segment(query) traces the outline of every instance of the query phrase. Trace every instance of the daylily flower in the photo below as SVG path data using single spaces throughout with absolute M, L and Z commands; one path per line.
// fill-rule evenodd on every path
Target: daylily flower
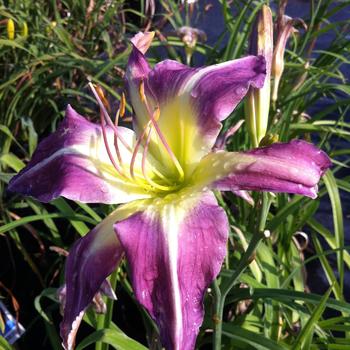
M 136 298 L 148 311 L 158 325 L 162 343 L 169 350 L 192 350 L 204 315 L 203 301 L 205 290 L 219 272 L 225 255 L 229 228 L 225 212 L 218 204 L 212 190 L 233 191 L 242 196 L 245 190 L 278 191 L 300 194 L 315 198 L 320 177 L 330 165 L 328 156 L 311 144 L 296 140 L 286 144 L 274 144 L 269 147 L 242 152 L 211 151 L 221 128 L 221 121 L 229 115 L 244 96 L 250 86 L 262 87 L 265 77 L 265 63 L 262 57 L 251 56 L 204 68 L 190 68 L 175 61 L 166 60 L 151 68 L 144 55 L 152 41 L 152 33 L 140 33 L 132 39 L 133 49 L 129 59 L 126 75 L 128 91 L 135 114 L 133 130 L 116 126 L 109 118 L 100 92 L 92 87 L 101 109 L 101 124 L 97 125 L 88 121 L 68 106 L 65 118 L 55 133 L 41 142 L 28 166 L 10 181 L 9 189 L 48 202 L 59 196 L 87 203 L 93 202 L 122 204 L 88 234 L 75 243 L 68 256 L 66 268 L 66 303 L 61 330 L 64 348 L 73 349 L 77 329 L 86 309 L 108 276 L 115 269 L 124 253 L 130 267 L 131 279 Z

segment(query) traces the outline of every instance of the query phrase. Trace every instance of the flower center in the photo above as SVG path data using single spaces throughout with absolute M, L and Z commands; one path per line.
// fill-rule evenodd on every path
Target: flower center
M 142 80 L 139 87 L 140 98 L 146 109 L 148 120 L 136 140 L 135 146 L 133 148 L 127 143 L 118 130 L 119 117 L 123 117 L 125 113 L 125 96 L 123 93 L 121 99 L 119 108 L 116 114 L 115 121 L 113 122 L 107 110 L 109 106 L 108 102 L 104 95 L 103 91 L 99 86 L 93 85 L 90 81 L 89 85 L 97 101 L 100 108 L 100 120 L 104 144 L 109 158 L 118 175 L 124 180 L 138 185 L 144 188 L 148 191 L 167 194 L 178 190 L 184 186 L 185 175 L 182 167 L 161 131 L 157 122 L 160 116 L 160 110 L 159 105 L 152 109 L 148 101 L 144 91 L 144 84 Z M 149 148 L 153 132 L 160 141 L 160 146 L 167 155 L 173 164 L 176 172 L 171 174 L 165 172 L 163 168 L 156 165 L 149 156 Z M 106 124 L 112 129 L 114 134 L 114 145 L 115 156 L 109 144 L 107 136 Z M 119 142 L 129 151 L 128 162 L 124 162 L 120 151 Z

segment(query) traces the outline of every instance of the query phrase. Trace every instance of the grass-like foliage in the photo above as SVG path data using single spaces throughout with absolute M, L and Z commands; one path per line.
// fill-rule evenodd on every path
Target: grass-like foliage
M 205 21 L 216 27 L 215 21 L 210 22 L 211 4 L 201 0 L 191 4 L 169 0 L 154 1 L 94 0 L 21 1 L 9 0 L 0 3 L 0 294 L 28 331 L 18 342 L 19 349 L 60 349 L 58 288 L 63 284 L 65 255 L 74 241 L 85 234 L 114 208 L 106 205 L 92 205 L 70 202 L 62 198 L 45 205 L 29 198 L 7 193 L 6 188 L 10 178 L 22 168 L 30 158 L 39 140 L 56 129 L 68 102 L 92 120 L 98 119 L 98 108 L 86 86 L 89 80 L 98 84 L 104 89 L 112 107 L 122 96 L 124 71 L 130 50 L 128 39 L 139 30 L 155 30 L 156 38 L 150 50 L 151 62 L 172 58 L 194 66 L 200 64 L 211 65 L 247 55 L 249 37 L 256 16 L 265 0 L 233 1 L 221 0 L 215 4 L 216 16 L 224 23 L 214 42 L 206 41 L 205 28 L 196 29 L 196 25 Z M 311 141 L 327 152 L 334 164 L 320 182 L 318 198 L 314 200 L 296 195 L 261 193 L 253 193 L 255 206 L 230 193 L 217 193 L 218 202 L 226 211 L 231 227 L 226 259 L 219 276 L 208 290 L 205 300 L 205 319 L 197 340 L 197 349 L 257 349 L 261 350 L 306 349 L 350 349 L 350 291 L 349 286 L 350 252 L 345 227 L 345 198 L 349 200 L 350 106 L 349 72 L 350 54 L 349 21 L 339 19 L 344 11 L 350 12 L 350 1 L 309 0 L 309 10 L 290 37 L 284 57 L 285 65 L 276 100 L 271 106 L 267 133 L 285 142 L 297 137 Z M 110 279 L 121 301 L 106 300 L 108 313 L 98 316 L 91 307 L 84 318 L 83 327 L 88 331 L 79 333 L 77 349 L 93 348 L 100 350 L 111 348 L 122 350 L 161 349 L 155 323 L 136 303 L 129 280 L 127 263 L 123 262 Z M 247 150 L 253 147 L 244 123 L 237 133 L 227 141 L 229 151 Z M 243 102 L 224 123 L 223 133 L 244 117 Z M 0 349 L 13 349 L 1 336 Z M 14 38 L 8 31 L 8 20 L 14 21 Z M 278 3 L 269 1 L 277 19 Z M 131 108 L 127 106 L 126 126 L 130 123 Z M 326 37 L 331 39 L 327 45 L 319 45 Z M 184 33 L 191 29 L 192 42 Z

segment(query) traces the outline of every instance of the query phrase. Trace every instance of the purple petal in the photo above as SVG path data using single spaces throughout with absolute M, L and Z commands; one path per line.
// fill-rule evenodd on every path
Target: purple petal
M 324 173 L 331 165 L 329 157 L 322 151 L 313 145 L 301 140 L 295 140 L 288 143 L 277 143 L 267 147 L 255 149 L 247 152 L 234 153 L 224 152 L 219 152 L 210 154 L 202 160 L 198 167 L 194 176 L 197 186 L 201 183 L 207 187 L 210 182 L 212 187 L 223 191 L 228 190 L 234 191 L 245 190 L 249 190 L 279 192 L 283 192 L 299 194 L 315 198 L 317 197 L 317 185 L 321 177 Z M 208 171 L 209 164 L 212 168 Z
M 134 36 L 131 40 L 132 43 L 134 47 L 138 49 L 142 54 L 145 54 L 149 48 L 153 40 L 155 32 L 146 32 L 144 33 L 140 32 Z
M 213 125 L 213 119 L 220 120 L 227 118 L 245 95 L 250 85 L 257 88 L 262 87 L 264 83 L 266 67 L 264 57 L 249 56 L 247 57 L 204 68 L 196 74 L 188 81 L 184 90 L 191 89 L 191 96 L 197 113 L 199 125 L 204 135 L 209 134 L 216 134 L 218 130 Z
M 140 93 L 140 84 L 143 80 L 145 94 L 152 112 L 157 105 L 160 109 L 159 126 L 174 153 L 180 162 L 185 168 L 199 161 L 213 146 L 221 128 L 221 121 L 229 115 L 245 95 L 249 86 L 262 87 L 265 79 L 265 61 L 263 57 L 251 56 L 203 68 L 191 68 L 174 61 L 166 60 L 157 64 L 154 68 L 150 69 L 142 52 L 134 46 L 129 61 L 126 77 L 131 100 L 135 113 L 135 128 L 137 133 L 141 132 L 149 119 L 148 113 Z M 155 156 L 157 139 L 156 135 L 151 143 L 150 150 Z
M 286 143 L 275 143 L 267 147 L 263 147 L 251 150 L 246 153 L 248 154 L 269 156 L 273 157 L 277 157 L 281 159 L 299 162 L 303 162 L 304 166 L 309 165 L 312 167 L 316 167 L 320 172 L 321 177 L 325 172 L 331 165 L 330 159 L 326 153 L 318 148 L 314 145 L 305 141 L 296 139 Z
M 17 175 L 11 179 L 8 190 L 32 196 L 43 202 L 47 202 L 61 196 L 82 202 L 121 203 L 149 196 L 137 186 L 127 182 L 121 178 L 113 167 L 108 157 L 102 137 L 101 127 L 88 121 L 68 106 L 65 119 L 61 123 L 56 132 L 47 137 L 40 143 L 28 165 Z M 131 145 L 134 138 L 133 132 L 125 128 L 118 128 L 120 133 Z M 108 128 L 108 138 L 113 141 L 113 132 Z M 124 148 L 120 150 L 130 158 L 130 153 Z
M 213 194 L 208 192 L 196 195 L 189 193 L 176 195 L 173 201 L 166 198 L 145 211 L 137 213 L 125 220 L 115 224 L 115 229 L 124 249 L 131 268 L 133 286 L 137 300 L 147 309 L 159 327 L 162 342 L 167 350 L 190 350 L 194 349 L 196 338 L 204 316 L 203 300 L 206 289 L 219 272 L 226 250 L 226 245 L 228 234 L 228 223 L 225 213 L 217 204 Z
M 123 251 L 113 229 L 113 225 L 117 219 L 117 211 L 111 214 L 97 226 L 88 234 L 76 242 L 71 249 L 66 262 L 66 299 L 64 311 L 64 317 L 60 326 L 61 330 L 61 336 L 63 340 L 63 345 L 66 350 L 71 350 L 74 346 L 76 333 L 86 309 L 93 299 L 96 293 L 102 288 L 106 287 L 105 278 L 113 272 L 122 256 Z

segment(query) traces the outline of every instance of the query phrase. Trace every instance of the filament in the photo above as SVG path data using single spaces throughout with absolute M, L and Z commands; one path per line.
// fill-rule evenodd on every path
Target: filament
M 119 166 L 115 161 L 111 151 L 109 147 L 106 130 L 104 123 L 105 123 L 102 110 L 100 110 L 100 117 L 102 133 L 105 146 L 108 156 L 112 164 L 120 176 L 125 177 L 125 176 Z
M 134 167 L 137 154 L 139 148 L 143 139 L 144 139 L 147 129 L 150 125 L 150 123 L 149 121 L 143 130 L 143 131 L 141 135 L 138 139 L 133 152 L 130 164 L 130 176 L 134 179 L 135 179 L 134 172 Z
M 118 144 L 118 138 L 116 133 L 114 133 L 114 145 L 118 159 L 121 165 L 122 165 L 122 159 Z M 119 108 L 116 113 L 114 124 L 117 129 L 118 126 L 120 112 L 120 108 Z

